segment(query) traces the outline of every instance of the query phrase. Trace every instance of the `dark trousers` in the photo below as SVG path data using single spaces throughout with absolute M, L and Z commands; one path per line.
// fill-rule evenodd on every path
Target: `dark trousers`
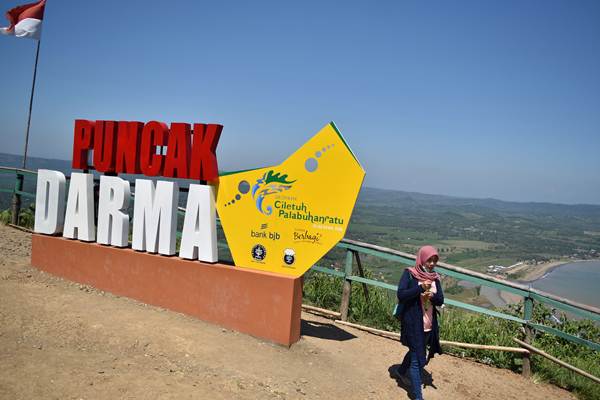
M 417 400 L 422 399 L 421 378 L 421 369 L 418 361 L 416 352 L 410 349 L 409 349 L 402 362 L 398 370 L 399 373 L 403 375 L 409 372 L 409 376 L 411 381 L 413 394 Z M 430 332 L 424 332 L 424 339 L 426 359 L 426 365 L 429 360 L 427 349 L 427 345 L 429 341 Z

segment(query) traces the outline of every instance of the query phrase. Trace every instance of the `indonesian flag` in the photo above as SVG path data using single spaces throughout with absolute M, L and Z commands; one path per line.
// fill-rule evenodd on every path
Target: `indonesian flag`
M 6 14 L 6 16 L 11 26 L 4 28 L 0 28 L 0 33 L 8 35 L 13 35 L 17 37 L 30 38 L 39 40 L 41 34 L 42 22 L 46 0 L 40 0 L 40 1 L 15 7 L 9 10 Z

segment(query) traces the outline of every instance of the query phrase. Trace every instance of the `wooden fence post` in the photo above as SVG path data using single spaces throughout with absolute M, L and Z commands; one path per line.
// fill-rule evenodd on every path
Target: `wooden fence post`
M 530 344 L 533 338 L 533 329 L 527 323 L 532 319 L 533 315 L 533 299 L 530 297 L 526 297 L 524 300 L 524 320 L 528 322 L 523 325 L 525 333 L 524 342 Z M 531 375 L 531 359 L 529 353 L 525 354 L 524 352 L 522 360 L 522 375 L 528 379 Z
M 353 251 L 357 264 L 359 275 L 363 278 L 365 278 L 364 270 L 363 269 L 359 254 L 357 251 Z M 368 303 L 370 302 L 368 288 L 367 284 L 363 282 L 362 285 L 363 286 L 363 290 L 366 302 Z
M 19 225 L 19 217 L 21 205 L 21 195 L 17 192 L 23 190 L 23 181 L 24 175 L 20 174 L 17 172 L 14 191 L 12 200 L 11 219 L 11 223 L 14 225 Z
M 353 258 L 353 254 L 351 250 L 347 250 L 346 254 L 345 271 L 345 277 L 343 285 L 343 289 L 340 308 L 341 320 L 343 321 L 347 321 L 348 311 L 350 299 L 351 289 L 351 281 L 347 277 L 352 275 L 353 270 L 352 266 Z

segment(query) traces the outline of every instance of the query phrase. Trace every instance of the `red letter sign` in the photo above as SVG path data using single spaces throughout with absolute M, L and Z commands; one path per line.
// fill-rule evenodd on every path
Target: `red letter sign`
M 118 136 L 116 158 L 116 173 L 140 174 L 141 172 L 138 156 L 140 147 L 140 140 L 143 127 L 143 123 L 133 121 L 129 122 L 120 120 L 118 128 Z
M 189 156 L 191 151 L 191 132 L 190 125 L 186 123 L 171 123 L 171 130 L 169 138 L 164 170 L 164 176 L 169 177 L 188 179 Z
M 194 179 L 211 181 L 218 178 L 218 166 L 215 152 L 223 127 L 222 125 L 212 124 L 194 124 L 194 129 L 192 155 L 189 178 Z
M 74 139 L 72 163 L 72 168 L 85 170 L 89 169 L 88 162 L 88 151 L 93 148 L 94 124 L 92 121 L 86 120 L 76 120 L 74 128 Z
M 151 121 L 146 124 L 142 132 L 141 150 L 140 159 L 140 167 L 143 174 L 147 176 L 158 176 L 162 174 L 163 166 L 163 160 L 164 156 L 161 154 L 156 154 L 156 146 L 161 146 L 165 145 L 167 138 L 168 128 L 166 124 L 156 121 Z
M 115 172 L 116 135 L 117 131 L 117 122 L 113 121 L 96 121 L 94 141 L 94 168 L 99 172 Z
M 170 132 L 166 124 L 158 121 L 151 121 L 145 124 L 133 121 L 103 121 L 75 120 L 72 168 L 86 170 L 91 169 L 87 162 L 90 149 L 94 151 L 94 168 L 101 173 L 117 173 L 139 174 L 206 181 L 215 181 L 218 177 L 218 166 L 215 152 L 223 127 L 217 124 L 194 124 L 193 136 L 188 123 L 172 123 Z M 166 146 L 166 156 L 162 155 Z

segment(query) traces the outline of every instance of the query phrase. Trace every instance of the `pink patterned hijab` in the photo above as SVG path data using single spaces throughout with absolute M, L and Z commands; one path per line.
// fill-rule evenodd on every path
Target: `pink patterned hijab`
M 408 269 L 412 276 L 419 281 L 434 281 L 440 278 L 438 272 L 429 272 L 425 269 L 424 265 L 426 261 L 430 258 L 437 255 L 439 259 L 437 250 L 433 246 L 427 245 L 420 248 L 417 254 L 415 266 Z

